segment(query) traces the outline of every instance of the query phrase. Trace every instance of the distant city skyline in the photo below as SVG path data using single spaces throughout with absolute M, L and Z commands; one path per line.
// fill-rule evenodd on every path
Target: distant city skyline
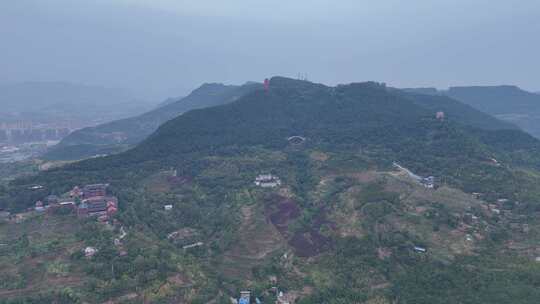
M 451 86 L 490 85 L 516 85 L 528 91 L 540 92 L 540 59 L 540 41 L 535 38 L 540 29 L 540 2 L 529 0 L 512 3 L 507 1 L 465 0 L 428 2 L 419 0 L 405 1 L 392 0 L 378 1 L 344 0 L 337 3 L 327 0 L 306 0 L 275 2 L 252 0 L 211 1 L 161 0 L 113 0 L 79 1 L 57 0 L 19 0 L 0 2 L 0 38 L 3 44 L 0 56 L 0 83 L 39 82 L 64 82 L 127 89 L 146 99 L 160 100 L 185 94 L 205 82 L 240 84 L 246 81 L 261 81 L 265 78 L 277 75 L 295 78 L 298 73 L 305 73 L 311 81 L 330 85 L 373 80 L 397 87 L 433 87 L 445 89 Z

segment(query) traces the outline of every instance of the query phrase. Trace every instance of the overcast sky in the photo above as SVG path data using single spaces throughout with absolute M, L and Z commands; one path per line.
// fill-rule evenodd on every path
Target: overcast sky
M 0 0 L 0 82 L 41 81 L 64 81 L 130 89 L 144 96 L 159 99 L 185 93 L 204 82 L 242 83 L 249 80 L 261 81 L 269 75 L 295 76 L 305 72 L 310 80 L 330 84 L 370 80 L 381 81 L 397 87 L 435 86 L 443 89 L 451 85 L 514 84 L 530 90 L 540 90 L 540 0 L 505 1 L 495 0 L 264 0 Z

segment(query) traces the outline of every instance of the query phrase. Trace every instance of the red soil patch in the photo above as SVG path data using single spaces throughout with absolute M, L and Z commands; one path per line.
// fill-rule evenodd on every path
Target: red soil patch
M 326 220 L 326 212 L 322 208 L 315 217 L 311 226 L 293 234 L 289 230 L 289 225 L 301 216 L 301 211 L 295 200 L 277 195 L 274 195 L 267 200 L 266 209 L 266 216 L 282 235 L 282 236 L 288 240 L 289 245 L 293 247 L 297 255 L 303 257 L 310 257 L 315 256 L 329 249 L 332 245 L 331 239 L 321 234 L 319 231 L 322 226 L 327 224 L 335 230 L 335 225 Z
M 291 199 L 283 197 L 277 196 L 272 199 L 279 201 L 275 205 L 278 209 L 274 211 L 269 210 L 272 206 L 267 206 L 267 210 L 272 212 L 268 212 L 270 220 L 282 235 L 286 237 L 288 236 L 288 224 L 296 219 L 300 216 L 300 210 L 296 203 Z

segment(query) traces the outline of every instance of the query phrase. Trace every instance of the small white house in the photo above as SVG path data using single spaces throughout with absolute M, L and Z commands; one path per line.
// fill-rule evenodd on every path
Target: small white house
M 98 251 L 96 248 L 92 247 L 86 247 L 84 250 L 85 257 L 89 258 L 94 256 Z
M 434 189 L 435 187 L 435 178 L 432 176 L 428 176 L 430 177 L 423 178 L 420 182 L 425 188 L 430 189 Z
M 173 209 L 173 205 L 169 204 L 168 205 L 164 205 L 164 209 L 165 211 L 169 211 Z
M 44 206 L 43 202 L 39 201 L 37 203 L 36 201 L 35 207 L 35 211 L 40 212 L 42 212 L 46 210 L 45 205 Z
M 181 247 L 184 249 L 189 249 L 191 248 L 203 246 L 205 244 L 202 242 L 199 242 L 192 244 Z
M 418 246 L 414 246 L 414 250 L 417 252 L 422 253 L 426 253 L 427 251 L 427 249 L 423 247 Z
M 265 188 L 270 188 L 277 187 L 281 185 L 281 181 L 278 177 L 271 174 L 261 174 L 256 177 L 254 182 L 256 186 L 259 186 Z

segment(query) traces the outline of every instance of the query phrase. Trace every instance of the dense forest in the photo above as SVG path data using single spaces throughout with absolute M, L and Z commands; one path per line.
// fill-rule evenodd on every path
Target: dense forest
M 540 138 L 539 120 L 540 122 L 540 94 L 526 91 L 516 86 L 508 85 L 503 85 L 499 86 L 471 86 L 451 87 L 447 90 L 438 90 L 434 88 L 404 89 L 408 92 L 429 95 L 446 96 L 493 116 L 506 122 L 517 126 L 536 137 Z

